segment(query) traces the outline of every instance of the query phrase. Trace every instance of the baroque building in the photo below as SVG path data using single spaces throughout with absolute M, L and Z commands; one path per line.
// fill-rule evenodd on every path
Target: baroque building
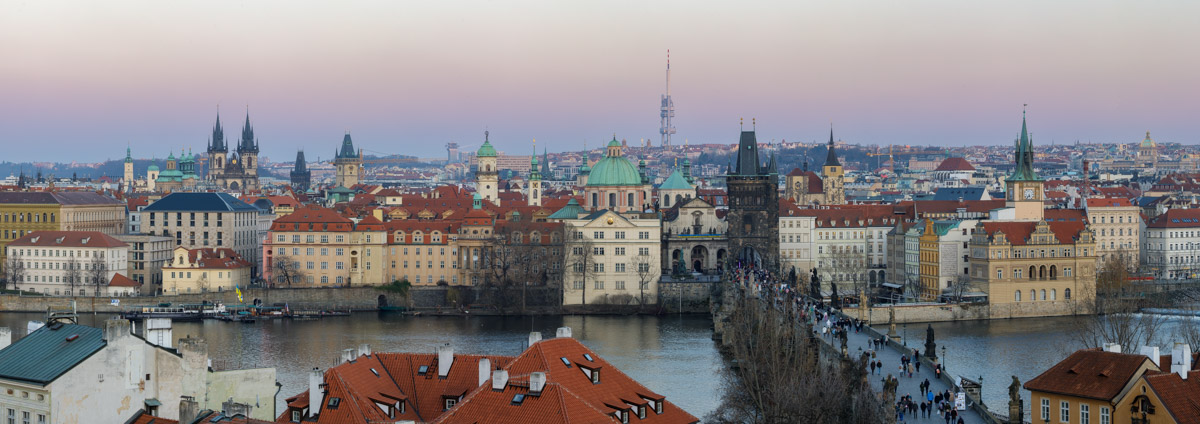
M 485 141 L 478 150 L 476 154 L 477 162 L 477 169 L 475 174 L 476 180 L 476 191 L 487 201 L 499 205 L 499 170 L 497 164 L 497 152 L 490 143 L 489 138 L 489 133 L 485 130 Z
M 728 170 L 726 180 L 728 189 L 729 209 L 727 217 L 729 247 L 734 259 L 770 270 L 779 271 L 779 214 L 778 173 L 773 155 L 766 167 L 759 160 L 755 130 L 741 132 L 736 159 L 736 167 Z
M 844 171 L 836 154 L 832 129 L 827 147 L 827 158 L 822 170 L 823 176 L 807 169 L 807 162 L 804 169 L 796 168 L 786 175 L 785 196 L 798 206 L 844 204 L 845 200 L 844 185 Z
M 605 157 L 596 163 L 585 178 L 584 194 L 584 208 L 593 211 L 606 209 L 618 212 L 640 212 L 645 210 L 650 199 L 650 185 L 645 172 L 645 162 L 641 162 L 640 167 L 635 167 L 630 160 L 624 157 L 622 145 L 615 137 L 607 145 Z
M 222 189 L 237 190 L 257 190 L 259 186 L 257 167 L 258 163 L 257 156 L 259 152 L 259 146 L 248 113 L 234 157 L 229 157 L 222 127 L 218 116 L 213 128 L 208 147 L 208 156 L 209 166 L 208 179 Z

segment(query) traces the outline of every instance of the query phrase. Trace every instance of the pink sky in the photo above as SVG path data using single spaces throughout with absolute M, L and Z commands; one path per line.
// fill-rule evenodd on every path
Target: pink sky
M 554 151 L 597 145 L 611 137 L 658 140 L 658 107 L 666 49 L 671 49 L 678 141 L 735 143 L 738 117 L 757 117 L 761 139 L 821 140 L 832 120 L 841 139 L 866 144 L 1008 144 L 1019 130 L 1020 107 L 1027 102 L 1037 143 L 1138 141 L 1147 129 L 1161 142 L 1197 143 L 1200 130 L 1200 52 L 1197 2 L 1022 1 L 984 2 L 698 2 L 694 1 L 512 2 L 79 1 L 7 1 L 0 5 L 0 140 L 7 149 L 1 160 L 95 160 L 120 157 L 129 143 L 137 157 L 165 157 L 170 149 L 203 150 L 219 103 L 228 137 L 236 138 L 248 104 L 265 155 L 289 161 L 299 146 L 312 159 L 329 157 L 348 128 L 357 144 L 370 152 L 443 156 L 446 141 L 475 147 L 487 127 L 499 149 L 524 154 L 532 138 Z

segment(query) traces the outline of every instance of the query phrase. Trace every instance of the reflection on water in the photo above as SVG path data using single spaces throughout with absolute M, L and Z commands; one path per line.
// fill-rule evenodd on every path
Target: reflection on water
M 327 368 L 336 363 L 342 349 L 368 344 L 376 352 L 434 352 L 437 346 L 450 343 L 458 353 L 517 355 L 523 350 L 529 331 L 540 331 L 545 338 L 553 337 L 556 327 L 571 326 L 574 336 L 627 374 L 695 416 L 701 417 L 717 407 L 720 387 L 716 375 L 721 366 L 721 359 L 711 338 L 711 319 L 703 316 L 586 316 L 546 317 L 413 317 L 393 315 L 356 314 L 350 317 L 338 317 L 312 321 L 268 320 L 247 324 L 212 321 L 176 323 L 174 329 L 175 339 L 189 336 L 205 338 L 215 368 L 275 367 L 282 386 L 277 404 L 282 411 L 284 399 L 307 389 L 306 371 L 314 367 Z M 15 339 L 25 335 L 25 321 L 42 318 L 41 314 L 3 313 L 0 317 L 0 326 L 12 327 Z M 84 315 L 80 324 L 100 326 L 108 316 Z

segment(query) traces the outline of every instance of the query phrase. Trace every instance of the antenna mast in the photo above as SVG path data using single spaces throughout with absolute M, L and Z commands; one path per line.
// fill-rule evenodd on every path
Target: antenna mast
M 671 135 L 675 134 L 676 130 L 672 123 L 672 119 L 675 115 L 674 106 L 670 91 L 670 75 L 669 48 L 667 54 L 666 83 L 666 92 L 661 98 L 660 116 L 661 122 L 660 133 L 662 137 L 661 143 L 663 148 L 671 146 Z

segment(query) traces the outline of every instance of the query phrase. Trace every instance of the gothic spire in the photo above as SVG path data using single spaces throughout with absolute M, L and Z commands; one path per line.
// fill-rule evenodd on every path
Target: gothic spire
M 830 136 L 827 147 L 827 157 L 826 162 L 824 166 L 841 166 L 839 161 L 836 155 L 834 139 L 832 126 L 831 124 Z
M 239 153 L 245 152 L 256 153 L 258 152 L 258 147 L 247 109 L 246 118 L 238 148 Z
M 225 140 L 222 127 L 220 121 L 219 114 L 218 112 L 209 143 L 209 152 L 223 152 L 227 151 L 225 144 Z

